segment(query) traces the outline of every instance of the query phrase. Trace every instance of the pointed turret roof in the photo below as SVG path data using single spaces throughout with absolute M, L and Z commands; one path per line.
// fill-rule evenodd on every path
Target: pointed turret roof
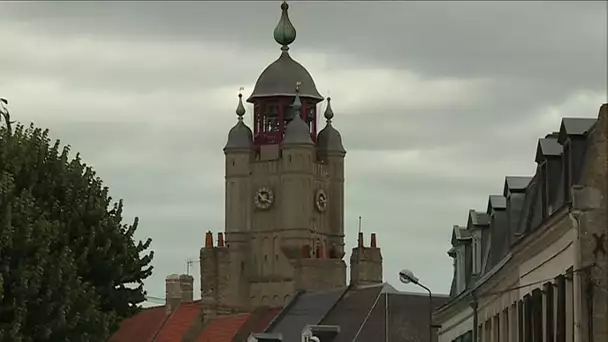
M 283 142 L 284 145 L 313 145 L 313 143 L 309 129 L 310 129 L 308 125 L 302 120 L 301 115 L 301 108 L 302 106 L 299 94 L 299 88 L 300 84 L 298 81 L 295 91 L 295 98 L 292 106 L 294 115 L 291 121 L 287 125 L 285 129 L 285 136 Z
M 331 99 L 329 96 L 327 99 L 327 107 L 324 115 L 326 119 L 326 125 L 319 133 L 317 137 L 317 146 L 319 150 L 330 152 L 337 152 L 344 153 L 346 152 L 343 146 L 342 141 L 341 135 L 338 130 L 334 128 L 332 124 L 332 120 L 334 116 L 333 110 L 331 106 Z
M 243 121 L 243 117 L 246 112 L 245 108 L 242 101 L 242 93 L 239 93 L 238 98 L 239 98 L 237 107 L 236 112 L 238 120 L 235 126 L 233 126 L 229 132 L 227 142 L 224 148 L 224 151 L 228 150 L 241 149 L 248 149 L 252 147 L 253 135 L 251 130 Z

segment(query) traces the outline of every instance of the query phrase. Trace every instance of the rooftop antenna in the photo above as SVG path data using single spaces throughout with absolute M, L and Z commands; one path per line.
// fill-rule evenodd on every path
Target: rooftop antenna
M 194 259 L 190 259 L 186 260 L 186 274 L 189 275 L 190 275 L 190 269 L 193 264 L 199 261 L 200 260 Z
M 356 278 L 354 282 L 352 278 L 351 280 L 351 284 L 357 285 L 360 281 L 359 277 L 360 273 L 360 266 L 361 254 L 363 251 L 361 238 L 361 234 L 362 230 L 361 225 L 362 217 L 358 215 L 358 231 L 357 248 L 356 246 L 357 254 L 357 265 L 355 269 L 355 276 Z

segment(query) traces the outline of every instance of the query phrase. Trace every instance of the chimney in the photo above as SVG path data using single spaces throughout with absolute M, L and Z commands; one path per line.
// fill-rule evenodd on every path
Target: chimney
M 211 230 L 206 233 L 205 240 L 205 248 L 212 248 L 213 246 L 213 238 Z
M 190 275 L 183 274 L 179 276 L 180 289 L 181 293 L 181 301 L 184 302 L 192 302 L 193 300 L 194 278 Z
M 218 247 L 223 247 L 225 246 L 224 239 L 224 234 L 221 232 L 219 232 L 218 235 L 218 241 L 217 243 Z
M 363 233 L 361 232 L 359 232 L 358 239 L 358 247 L 363 247 L 364 245 L 363 237 Z
M 377 248 L 376 235 L 377 234 L 373 233 L 371 235 L 371 248 Z
M 173 274 L 166 277 L 165 283 L 166 285 L 165 303 L 166 313 L 168 315 L 172 314 L 179 306 L 182 302 L 191 302 L 193 299 L 193 277 L 189 275 L 181 275 Z

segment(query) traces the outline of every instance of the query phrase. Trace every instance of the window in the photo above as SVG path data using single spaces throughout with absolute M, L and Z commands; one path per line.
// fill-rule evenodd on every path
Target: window
M 550 282 L 543 284 L 544 304 L 544 330 L 546 338 L 546 342 L 555 342 L 554 319 L 554 293 L 553 284 Z
M 548 209 L 549 205 L 548 192 L 548 185 L 547 166 L 547 162 L 543 161 L 539 166 L 539 177 L 541 197 L 541 211 L 543 219 L 549 216 Z
M 472 264 L 473 274 L 479 274 L 481 271 L 481 240 L 479 236 L 478 236 L 476 232 L 473 236 L 472 242 L 473 246 L 472 247 L 473 257 Z
M 493 321 L 493 327 L 492 327 L 494 339 L 492 340 L 495 342 L 504 342 L 501 340 L 500 327 L 500 315 L 498 314 L 494 316 Z
M 571 188 L 572 183 L 571 168 L 571 143 L 568 139 L 563 146 L 563 155 L 562 159 L 563 165 L 562 164 L 563 173 L 564 201 L 569 202 L 571 198 Z
M 509 309 L 508 307 L 502 311 L 502 321 L 503 319 L 501 335 L 502 336 L 501 341 L 506 342 L 510 342 L 510 324 Z
M 531 294 L 526 294 L 524 297 L 524 341 L 532 341 L 533 337 L 533 324 L 532 326 L 533 320 L 533 302 Z
M 473 342 L 473 336 L 472 331 L 469 331 L 463 335 L 462 342 Z
M 543 342 L 543 324 L 542 320 L 543 316 L 542 307 L 542 293 L 540 289 L 535 289 L 532 293 L 532 323 L 533 337 L 535 342 Z
M 555 279 L 557 287 L 557 306 L 556 329 L 556 342 L 566 342 L 566 285 L 565 278 L 562 274 Z
M 465 255 L 463 246 L 459 246 L 457 249 L 456 258 L 456 268 L 457 284 L 456 288 L 458 293 L 462 292 L 465 288 L 466 284 L 465 283 L 466 279 L 465 278 Z

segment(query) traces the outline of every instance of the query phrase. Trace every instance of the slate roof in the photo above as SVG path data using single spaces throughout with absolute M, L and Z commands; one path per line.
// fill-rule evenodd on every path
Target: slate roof
M 388 341 L 417 342 L 429 342 L 428 336 L 429 332 L 428 328 L 430 323 L 429 317 L 426 313 L 429 307 L 429 299 L 427 294 L 413 294 L 401 293 L 399 294 L 386 294 L 388 297 L 388 313 L 390 318 L 388 323 L 388 327 L 390 334 Z M 445 304 L 449 298 L 446 296 L 440 296 L 434 295 L 432 300 L 433 310 L 438 308 Z M 361 341 L 373 341 L 372 335 L 363 335 Z
M 341 330 L 340 334 L 335 338 L 333 342 L 352 342 L 356 334 L 358 329 L 363 323 L 369 311 L 376 303 L 383 288 L 383 285 L 377 285 L 364 287 L 354 288 L 349 291 L 343 296 L 341 301 L 323 318 L 320 324 L 327 325 L 335 325 L 340 326 Z M 287 340 L 285 342 L 293 342 Z
M 505 209 L 506 207 L 506 199 L 504 196 L 500 195 L 491 195 L 489 196 L 488 205 L 488 214 L 490 211 L 490 209 L 495 209 L 493 210 L 500 209 Z
M 538 167 L 536 173 L 532 177 L 507 176 L 503 184 L 503 195 L 490 195 L 488 199 L 487 214 L 483 214 L 474 210 L 469 210 L 467 229 L 478 225 L 483 217 L 483 223 L 489 223 L 489 229 L 482 231 L 482 262 L 481 273 L 466 280 L 467 286 L 473 286 L 491 272 L 502 265 L 504 260 L 510 256 L 511 248 L 530 233 L 542 227 L 543 222 L 547 219 L 556 211 L 570 200 L 564 198 L 563 144 L 570 136 L 571 140 L 570 173 L 572 184 L 578 184 L 584 168 L 588 146 L 591 140 L 588 136 L 593 133 L 593 128 L 598 119 L 592 118 L 562 118 L 559 132 L 552 132 L 539 139 L 536 145 L 536 151 L 535 160 L 537 164 L 546 163 L 542 169 L 547 174 L 541 174 Z M 546 202 L 542 200 L 542 183 L 547 185 L 547 197 Z M 452 291 L 451 295 L 457 300 L 459 294 Z M 466 268 L 471 261 L 466 259 Z M 452 258 L 457 254 L 448 253 Z M 454 240 L 455 234 L 453 229 L 452 240 Z M 548 208 L 542 208 L 544 202 Z M 454 279 L 452 279 L 452 288 L 454 288 Z
M 598 120 L 594 118 L 562 118 L 562 127 L 568 135 L 584 135 L 595 123 Z
M 479 212 L 472 209 L 469 212 L 470 220 L 472 225 L 477 226 L 486 226 L 490 224 L 490 220 L 489 215 L 486 214 L 488 213 L 483 212 Z
M 265 332 L 280 333 L 283 335 L 283 341 L 299 341 L 301 338 L 301 333 L 306 325 L 315 325 L 319 323 L 328 312 L 337 302 L 347 289 L 343 288 L 329 291 L 302 293 L 296 297 L 287 310 L 279 315 L 272 324 L 272 326 Z
M 506 176 L 505 179 L 505 184 L 503 194 L 506 200 L 506 196 L 511 192 L 520 192 L 525 191 L 532 177 L 516 176 Z M 506 201 L 505 205 L 506 208 Z
M 424 313 L 429 313 L 429 298 L 427 294 L 399 292 L 388 284 L 380 284 L 350 290 L 322 321 L 322 325 L 336 325 L 340 327 L 340 331 L 332 342 L 398 341 L 411 342 L 428 342 L 429 330 L 429 315 Z M 448 296 L 434 296 L 432 301 L 434 310 L 448 301 Z
M 560 145 L 557 138 L 553 136 L 544 138 L 538 140 L 537 151 L 535 160 L 538 164 L 544 157 L 551 156 L 553 157 L 561 155 L 563 150 L 562 145 Z

